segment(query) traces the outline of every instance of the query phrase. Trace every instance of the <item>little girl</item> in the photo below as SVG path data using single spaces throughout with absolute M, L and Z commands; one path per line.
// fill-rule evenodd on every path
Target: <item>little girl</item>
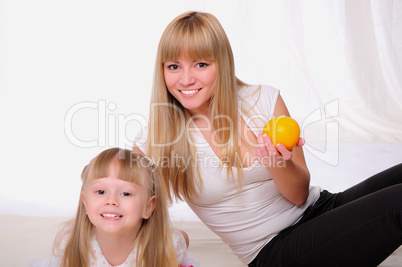
M 55 255 L 60 254 L 62 267 L 91 266 L 143 266 L 174 267 L 181 266 L 186 255 L 188 243 L 188 235 L 184 232 L 171 229 L 167 206 L 167 191 L 155 167 L 149 159 L 135 152 L 118 148 L 112 148 L 102 152 L 96 157 L 83 169 L 81 177 L 82 181 L 81 193 L 76 217 L 69 224 L 68 230 L 61 231 L 55 241 L 54 248 Z

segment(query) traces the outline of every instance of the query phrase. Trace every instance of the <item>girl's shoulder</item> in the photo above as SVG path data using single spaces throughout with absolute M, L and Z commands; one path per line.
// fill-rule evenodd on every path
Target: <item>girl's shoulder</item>
M 72 221 L 68 221 L 61 226 L 56 236 L 53 247 L 53 254 L 56 256 L 60 256 L 63 254 L 69 240 L 71 236 L 72 226 Z
M 173 242 L 176 250 L 177 260 L 178 264 L 179 262 L 179 267 L 200 267 L 200 264 L 198 260 L 192 257 L 187 254 L 187 244 L 185 238 L 181 232 L 182 231 L 173 228 L 172 230 L 172 234 Z
M 172 231 L 172 235 L 173 245 L 174 245 L 177 257 L 177 262 L 181 263 L 187 254 L 187 245 L 184 237 L 182 233 L 178 230 L 173 228 Z
M 173 228 L 172 229 L 172 236 L 173 242 L 176 248 L 177 247 L 182 247 L 186 248 L 187 247 L 185 239 L 183 235 L 180 230 Z

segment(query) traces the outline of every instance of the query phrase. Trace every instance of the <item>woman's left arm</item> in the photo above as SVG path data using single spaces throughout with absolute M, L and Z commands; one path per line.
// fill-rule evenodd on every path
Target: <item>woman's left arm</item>
M 301 137 L 298 143 L 292 151 L 287 150 L 285 146 L 281 144 L 278 144 L 276 149 L 268 136 L 260 134 L 258 137 L 258 143 L 257 154 L 260 158 L 261 161 L 267 161 L 268 164 L 261 163 L 267 167 L 277 187 L 283 196 L 296 205 L 300 206 L 305 203 L 309 194 L 310 174 L 307 167 L 302 149 L 302 145 L 304 145 L 304 141 Z M 277 117 L 283 115 L 290 116 L 289 112 L 281 96 L 279 94 L 274 112 L 274 116 Z

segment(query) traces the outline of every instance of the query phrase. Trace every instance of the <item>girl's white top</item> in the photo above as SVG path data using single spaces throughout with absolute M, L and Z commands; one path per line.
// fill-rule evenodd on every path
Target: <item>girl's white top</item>
M 191 256 L 187 255 L 187 247 L 186 242 L 183 236 L 179 230 L 172 229 L 172 237 L 174 245 L 176 252 L 178 267 L 200 267 L 199 261 Z M 92 254 L 90 254 L 90 266 L 112 267 L 106 259 L 96 239 L 94 234 L 91 239 L 91 246 Z M 62 255 L 61 255 L 48 259 L 36 260 L 30 263 L 29 267 L 61 267 L 62 262 L 61 259 Z M 136 260 L 138 251 L 138 247 L 136 244 L 135 246 L 125 261 L 121 264 L 113 267 L 126 267 L 124 266 L 136 267 L 137 263 Z M 59 244 L 58 251 L 63 253 L 65 247 L 70 237 L 70 233 L 68 230 L 62 237 Z
M 244 174 L 242 190 L 239 194 L 232 178 L 228 176 L 225 168 L 219 167 L 220 161 L 199 130 L 194 132 L 192 141 L 197 148 L 198 164 L 203 183 L 197 198 L 186 201 L 191 208 L 204 223 L 226 243 L 230 246 L 233 251 L 244 264 L 249 264 L 266 244 L 282 230 L 292 225 L 298 221 L 309 206 L 313 205 L 320 195 L 321 188 L 316 186 L 310 186 L 310 193 L 305 205 L 299 207 L 288 201 L 279 191 L 266 167 L 261 165 L 257 160 L 251 159 L 255 164 L 243 169 Z M 239 112 L 244 120 L 256 136 L 263 130 L 264 126 L 273 116 L 274 110 L 279 93 L 277 89 L 267 86 L 245 86 L 238 90 Z M 147 127 L 136 138 L 135 143 L 146 155 Z M 234 179 L 237 183 L 237 170 L 233 167 Z M 176 161 L 180 159 L 180 155 L 176 155 Z M 270 162 L 274 165 L 278 162 Z M 244 162 L 249 159 L 243 158 Z
M 90 261 L 90 266 L 97 267 L 133 267 L 137 266 L 136 259 L 137 261 L 138 247 L 136 243 L 131 252 L 123 263 L 119 265 L 110 265 L 103 253 L 98 242 L 97 243 L 96 235 L 93 235 L 90 242 L 91 246 Z M 179 230 L 172 229 L 172 238 L 176 253 L 177 261 L 180 267 L 185 265 L 182 264 L 184 259 L 187 258 L 187 247 L 186 242 L 183 236 Z M 61 267 L 61 256 L 47 260 L 39 260 L 31 263 L 30 267 Z M 62 252 L 66 246 L 68 241 L 70 237 L 70 232 L 67 231 L 63 236 L 60 242 L 58 249 Z
M 90 258 L 90 266 L 97 267 L 133 267 L 137 266 L 136 259 L 137 261 L 138 248 L 137 243 L 134 247 L 132 251 L 127 258 L 122 264 L 118 265 L 110 265 L 103 253 L 94 235 L 91 241 L 92 256 L 91 254 Z M 186 242 L 182 234 L 178 230 L 172 229 L 172 237 L 176 252 L 177 260 L 178 263 L 181 264 L 187 252 Z

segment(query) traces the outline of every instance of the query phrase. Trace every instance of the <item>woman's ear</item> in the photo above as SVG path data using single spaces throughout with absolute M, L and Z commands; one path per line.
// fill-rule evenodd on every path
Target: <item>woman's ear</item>
M 149 200 L 146 207 L 144 211 L 143 218 L 145 219 L 149 219 L 149 218 L 152 214 L 155 208 L 155 203 L 156 199 L 155 198 L 157 197 L 153 196 L 149 199 Z

